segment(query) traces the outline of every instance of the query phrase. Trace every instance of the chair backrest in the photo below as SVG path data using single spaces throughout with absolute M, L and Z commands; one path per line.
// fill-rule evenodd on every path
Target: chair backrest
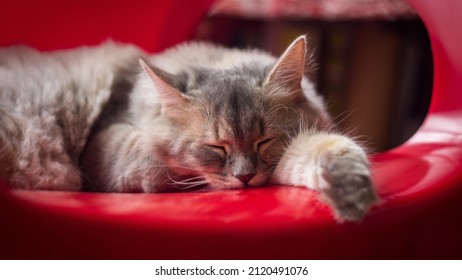
M 462 23 L 462 2 L 457 0 L 434 1 L 430 0 L 407 0 L 417 11 L 424 22 L 430 36 L 434 60 L 434 87 L 431 106 L 430 113 L 444 112 L 457 110 L 458 111 L 462 109 L 462 52 L 459 50 L 462 43 L 462 31 L 458 28 Z
M 10 1 L 0 0 L 0 46 L 5 46 L 17 44 L 24 44 L 43 50 L 70 48 L 83 45 L 95 45 L 109 38 L 120 41 L 133 43 L 138 45 L 150 52 L 158 51 L 192 37 L 199 21 L 205 14 L 214 0 L 189 1 L 173 0 L 138 0 L 134 1 L 118 0 L 107 1 L 99 0 L 66 1 L 58 0 L 20 0 Z

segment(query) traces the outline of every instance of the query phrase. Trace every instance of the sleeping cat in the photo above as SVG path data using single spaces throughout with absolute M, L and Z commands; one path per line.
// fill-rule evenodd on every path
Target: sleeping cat
M 376 197 L 370 174 L 369 162 L 363 149 L 350 138 L 336 132 L 322 100 L 316 93 L 310 81 L 303 75 L 307 54 L 305 37 L 301 36 L 294 41 L 278 59 L 260 51 L 228 49 L 204 43 L 186 43 L 151 57 L 134 46 L 108 42 L 97 47 L 83 47 L 75 50 L 40 53 L 27 47 L 13 47 L 0 50 L 0 178 L 15 188 L 24 189 L 81 190 L 85 187 L 93 191 L 120 192 L 158 192 L 193 189 L 202 185 L 207 190 L 235 189 L 272 184 L 305 186 L 319 191 L 323 199 L 330 204 L 338 220 L 357 220 L 363 217 Z

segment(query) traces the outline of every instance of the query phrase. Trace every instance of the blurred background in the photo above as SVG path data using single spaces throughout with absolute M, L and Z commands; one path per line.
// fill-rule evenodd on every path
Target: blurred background
M 261 48 L 277 56 L 281 54 L 291 41 L 302 34 L 308 34 L 309 50 L 314 53 L 315 69 L 306 69 L 307 73 L 327 102 L 330 111 L 340 128 L 360 137 L 373 152 L 379 152 L 395 147 L 409 139 L 423 122 L 429 106 L 432 88 L 433 71 L 430 42 L 424 25 L 411 7 L 401 0 L 289 0 L 216 0 L 206 19 L 202 21 L 196 32 L 196 39 L 215 42 L 230 46 L 244 48 Z
M 307 73 L 328 103 L 329 109 L 341 128 L 356 135 L 360 135 L 373 152 L 380 152 L 397 146 L 412 136 L 422 123 L 427 112 L 431 96 L 433 75 L 431 50 L 428 35 L 423 24 L 413 9 L 402 0 L 199 0 L 192 1 L 172 0 L 161 1 L 145 0 L 128 1 L 124 0 L 112 0 L 109 6 L 107 0 L 87 0 L 73 1 L 51 0 L 28 0 L 0 1 L 0 46 L 23 44 L 43 50 L 65 49 L 85 45 L 95 45 L 109 39 L 136 44 L 150 52 L 157 52 L 181 42 L 195 34 L 195 39 L 210 41 L 234 47 L 264 49 L 278 57 L 296 36 L 308 34 L 310 52 L 314 53 L 315 69 L 307 69 Z

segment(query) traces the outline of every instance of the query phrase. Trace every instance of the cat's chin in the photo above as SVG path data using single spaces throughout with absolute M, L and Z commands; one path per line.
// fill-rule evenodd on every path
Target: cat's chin
M 241 184 L 232 185 L 226 184 L 219 184 L 209 185 L 210 190 L 214 190 L 218 191 L 223 190 L 236 190 L 243 189 L 247 186 L 246 185 L 241 183 Z
M 212 174 L 207 174 L 201 175 L 205 180 L 207 186 L 205 189 L 208 191 L 234 190 L 240 190 L 244 189 L 257 187 L 262 186 L 269 180 L 269 176 L 265 173 L 258 173 L 248 182 L 243 182 L 236 178 L 232 176 L 227 176 L 219 177 Z
M 239 190 L 248 188 L 252 188 L 256 187 L 261 186 L 264 184 L 262 183 L 254 183 L 250 182 L 248 183 L 244 183 L 239 181 L 239 182 L 234 183 L 226 182 L 211 183 L 208 188 L 211 190 L 217 190 L 215 191 L 226 190 Z

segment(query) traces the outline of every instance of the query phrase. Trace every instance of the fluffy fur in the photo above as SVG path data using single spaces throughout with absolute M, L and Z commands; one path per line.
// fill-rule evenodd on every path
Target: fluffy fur
M 332 132 L 333 127 L 322 100 L 316 93 L 312 85 L 303 75 L 306 57 L 306 42 L 303 36 L 292 43 L 279 59 L 257 50 L 235 50 L 202 43 L 187 43 L 151 57 L 135 47 L 109 42 L 98 47 L 47 53 L 41 53 L 28 48 L 8 48 L 0 51 L 0 161 L 1 178 L 17 188 L 34 189 L 79 190 L 83 187 L 93 191 L 128 192 L 156 192 L 193 189 L 204 186 L 206 190 L 231 189 L 268 184 L 301 185 L 319 190 L 339 219 L 356 220 L 362 217 L 376 198 L 370 175 L 368 159 L 362 148 L 348 137 Z

